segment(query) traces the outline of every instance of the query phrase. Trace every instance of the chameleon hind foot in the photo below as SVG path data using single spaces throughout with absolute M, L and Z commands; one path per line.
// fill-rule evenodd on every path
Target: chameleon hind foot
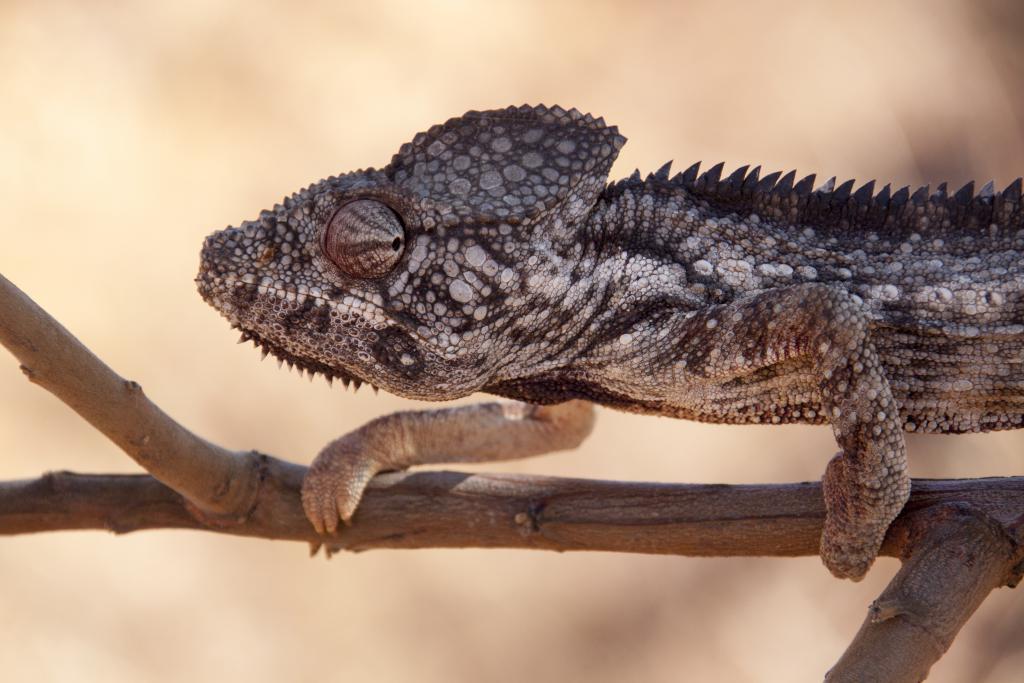
M 841 452 L 830 461 L 823 479 L 823 487 L 826 509 L 826 518 L 820 545 L 820 557 L 831 573 L 837 577 L 860 581 L 874 562 L 892 519 L 899 513 L 909 495 L 909 478 L 905 471 L 896 472 L 864 482 L 853 482 L 856 475 Z

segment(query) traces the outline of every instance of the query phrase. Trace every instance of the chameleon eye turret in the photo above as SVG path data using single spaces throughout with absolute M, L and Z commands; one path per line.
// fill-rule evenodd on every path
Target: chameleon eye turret
M 325 255 L 347 275 L 361 279 L 377 278 L 388 274 L 396 265 L 404 252 L 405 238 L 403 225 L 396 213 L 383 203 L 372 200 L 358 200 L 343 205 L 337 210 L 327 226 L 323 240 Z

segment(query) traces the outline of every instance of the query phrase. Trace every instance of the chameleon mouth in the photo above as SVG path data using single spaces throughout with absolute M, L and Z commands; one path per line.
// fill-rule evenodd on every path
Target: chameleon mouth
M 263 360 L 270 354 L 277 359 L 279 367 L 287 364 L 289 369 L 297 369 L 301 375 L 308 374 L 310 380 L 319 375 L 332 385 L 334 380 L 339 380 L 346 389 L 351 385 L 356 392 L 364 384 L 368 384 L 377 392 L 378 387 L 348 371 L 317 361 L 295 355 L 282 346 L 253 331 L 241 323 L 242 314 L 259 295 L 283 296 L 287 300 L 297 301 L 300 294 L 299 305 L 334 308 L 337 304 L 315 292 L 280 291 L 263 283 L 230 276 L 223 277 L 209 274 L 204 250 L 203 263 L 196 282 L 200 295 L 231 323 L 231 327 L 240 332 L 238 343 L 252 342 L 255 347 L 261 350 Z
M 355 392 L 365 383 L 370 385 L 374 392 L 378 392 L 378 387 L 346 371 L 318 362 L 296 356 L 280 346 L 269 341 L 255 333 L 245 329 L 237 323 L 233 323 L 232 328 L 240 331 L 239 344 L 243 343 L 252 342 L 255 348 L 260 349 L 264 360 L 268 355 L 272 355 L 277 359 L 279 367 L 287 365 L 289 369 L 297 369 L 300 375 L 308 374 L 310 381 L 317 375 L 321 376 L 332 386 L 334 380 L 339 380 L 346 390 L 351 384 Z

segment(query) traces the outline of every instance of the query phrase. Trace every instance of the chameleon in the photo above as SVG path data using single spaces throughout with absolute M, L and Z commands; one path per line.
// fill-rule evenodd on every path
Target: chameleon
M 625 140 L 616 127 L 573 108 L 525 106 L 467 113 L 414 136 L 383 169 L 358 170 L 315 182 L 252 219 L 209 235 L 203 246 L 197 284 L 201 295 L 262 351 L 306 372 L 415 399 L 447 401 L 481 391 L 512 400 L 383 416 L 327 445 L 312 463 L 301 488 L 304 510 L 318 532 L 329 535 L 351 520 L 368 481 L 377 473 L 425 463 L 498 460 L 576 447 L 592 429 L 594 404 L 631 412 L 727 424 L 829 423 L 840 448 L 823 473 L 824 520 L 819 556 L 834 576 L 859 580 L 871 566 L 888 527 L 909 497 L 905 432 L 958 433 L 1021 428 L 1024 424 L 1024 219 L 1020 177 L 1002 191 L 969 183 L 958 191 L 881 187 L 829 180 L 815 189 L 815 177 L 741 167 L 724 176 L 722 162 L 701 172 L 700 162 L 672 176 L 670 166 L 608 183 L 608 173 Z

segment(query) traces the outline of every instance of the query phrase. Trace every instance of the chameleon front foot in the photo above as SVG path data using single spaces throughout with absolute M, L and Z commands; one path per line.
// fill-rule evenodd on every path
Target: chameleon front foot
M 357 432 L 333 441 L 318 455 L 304 478 L 301 494 L 303 507 L 306 515 L 318 533 L 333 534 L 337 529 L 340 521 L 348 524 L 356 510 L 366 487 L 372 478 L 385 467 L 379 458 L 360 441 Z
M 590 433 L 594 420 L 593 406 L 587 401 L 574 400 L 559 404 L 540 406 L 514 402 L 481 404 L 443 409 L 397 413 L 377 419 L 327 445 L 313 462 L 303 481 L 302 500 L 304 511 L 318 533 L 335 533 L 340 522 L 350 522 L 371 479 L 379 472 L 404 469 L 416 465 L 445 462 L 482 462 L 526 457 L 575 447 Z

